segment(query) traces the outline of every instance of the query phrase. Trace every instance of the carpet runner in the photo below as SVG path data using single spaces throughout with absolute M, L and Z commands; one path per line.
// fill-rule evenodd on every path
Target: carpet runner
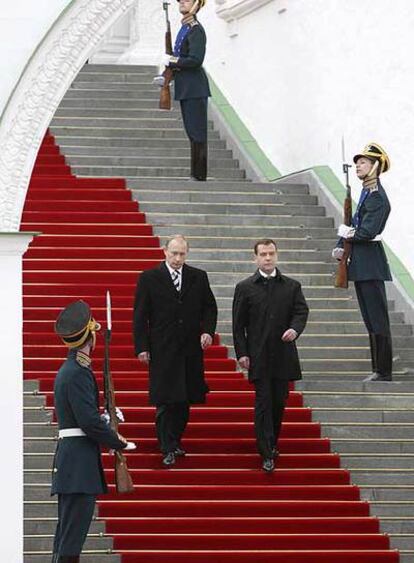
M 319 563 L 348 562 L 357 557 L 361 563 L 396 563 L 399 559 L 398 553 L 390 549 L 389 538 L 380 532 L 378 519 L 370 517 L 369 503 L 360 500 L 359 488 L 351 484 L 349 472 L 341 468 L 339 456 L 331 452 L 329 440 L 321 437 L 320 425 L 312 420 L 312 410 L 304 407 L 301 393 L 291 390 L 282 429 L 277 467 L 273 475 L 262 472 L 255 446 L 253 427 L 253 391 L 217 336 L 205 356 L 206 374 L 211 391 L 206 406 L 194 406 L 184 442 L 188 455 L 178 461 L 174 469 L 163 470 L 155 439 L 154 409 L 147 404 L 147 369 L 134 358 L 132 340 L 132 311 L 134 290 L 139 272 L 157 265 L 164 257 L 159 241 L 122 180 L 77 178 L 71 173 L 52 136 L 48 133 L 41 147 L 30 184 L 22 220 L 22 230 L 42 232 L 33 242 L 24 257 L 24 378 L 40 380 L 40 393 L 45 394 L 48 407 L 53 407 L 53 383 L 55 375 L 65 356 L 65 351 L 53 331 L 53 324 L 60 310 L 71 301 L 81 298 L 91 304 L 96 320 L 105 326 L 105 292 L 111 290 L 113 311 L 113 334 L 111 364 L 118 404 L 128 420 L 119 430 L 130 440 L 138 442 L 138 452 L 126 454 L 136 487 L 132 495 L 117 495 L 114 489 L 113 458 L 104 453 L 104 463 L 111 492 L 98 501 L 99 517 L 105 520 L 107 533 L 113 538 L 113 550 L 122 556 L 122 563 L 207 563 L 248 562 Z M 93 364 L 100 386 L 102 381 L 103 344 L 98 342 Z

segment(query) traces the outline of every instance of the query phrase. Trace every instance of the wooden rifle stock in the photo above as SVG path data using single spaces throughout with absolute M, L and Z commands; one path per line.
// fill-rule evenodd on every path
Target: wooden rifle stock
M 348 262 L 351 250 L 351 243 L 344 240 L 344 251 L 341 259 L 338 264 L 334 287 L 348 289 Z M 351 188 L 349 184 L 348 171 L 350 165 L 344 164 L 343 169 L 346 176 L 346 196 L 344 202 L 344 206 L 343 223 L 348 226 L 351 226 L 352 222 L 352 203 Z
M 164 78 L 164 83 L 161 89 L 160 93 L 159 108 L 163 110 L 171 110 L 171 99 L 170 84 L 173 78 L 173 70 L 167 66 L 162 74 Z M 165 34 L 165 53 L 171 55 L 173 54 L 172 41 L 171 31 L 171 27 L 168 15 L 168 2 L 163 2 L 163 8 L 165 12 L 166 16 L 166 22 L 167 30 Z
M 116 413 L 115 392 L 110 367 L 109 349 L 111 338 L 111 330 L 109 327 L 105 333 L 105 346 L 104 369 L 104 389 L 106 408 L 110 417 L 110 426 L 114 431 L 118 433 L 118 419 Z M 115 453 L 115 479 L 116 489 L 118 493 L 129 493 L 134 491 L 134 487 L 132 479 L 129 473 L 125 457 L 121 450 L 117 450 Z

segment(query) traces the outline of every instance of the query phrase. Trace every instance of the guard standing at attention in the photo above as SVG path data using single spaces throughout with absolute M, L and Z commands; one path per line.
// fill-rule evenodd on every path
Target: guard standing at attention
M 191 144 L 191 177 L 196 180 L 205 181 L 207 177 L 207 160 L 208 156 L 207 141 L 207 115 L 208 99 L 211 95 L 207 76 L 202 66 L 204 60 L 206 48 L 206 35 L 204 29 L 197 19 L 196 14 L 205 4 L 205 0 L 177 0 L 179 4 L 179 11 L 183 17 L 182 26 L 176 38 L 173 55 L 165 54 L 162 64 L 173 69 L 174 77 L 175 100 L 179 100 L 185 129 Z
M 358 301 L 363 319 L 369 334 L 372 368 L 372 373 L 363 381 L 392 381 L 392 343 L 388 307 L 384 281 L 393 281 L 385 252 L 381 240 L 381 234 L 385 227 L 391 208 L 388 198 L 379 178 L 380 174 L 390 170 L 390 160 L 383 148 L 375 143 L 369 143 L 362 152 L 354 156 L 353 160 L 356 165 L 356 174 L 362 182 L 362 189 L 358 205 L 350 226 L 340 225 L 338 232 L 340 238 L 332 254 L 334 258 L 341 259 L 344 239 L 351 243 L 351 253 L 348 265 L 348 279 L 354 281 Z
M 58 494 L 58 521 L 54 541 L 54 552 L 52 563 L 77 563 L 92 520 L 97 495 L 107 492 L 107 488 L 101 458 L 100 445 L 116 450 L 124 449 L 127 445 L 127 441 L 108 426 L 101 417 L 99 411 L 99 391 L 91 366 L 91 354 L 95 346 L 96 332 L 101 327 L 92 317 L 89 306 L 84 301 L 77 301 L 67 306 L 60 314 L 55 324 L 55 331 L 69 348 L 69 354 L 57 374 L 54 387 L 54 397 L 56 414 L 59 428 L 59 439 L 53 464 L 52 485 L 51 495 Z

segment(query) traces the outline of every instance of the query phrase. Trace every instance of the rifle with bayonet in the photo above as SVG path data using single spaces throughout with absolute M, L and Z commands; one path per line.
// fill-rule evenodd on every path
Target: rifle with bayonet
M 117 434 L 119 424 L 116 409 L 114 386 L 110 368 L 110 347 L 112 327 L 111 310 L 111 300 L 109 291 L 107 291 L 106 301 L 107 307 L 107 328 L 105 334 L 104 378 L 104 390 L 106 409 L 110 418 L 110 426 Z M 115 482 L 117 493 L 129 493 L 134 491 L 134 487 L 132 479 L 129 473 L 125 457 L 121 450 L 114 451 L 115 461 Z
M 344 238 L 343 245 L 343 249 L 344 251 L 338 264 L 334 287 L 348 289 L 348 262 L 351 251 L 351 243 Z M 348 170 L 352 166 L 343 162 L 343 170 L 346 180 L 346 196 L 344 201 L 343 214 L 343 224 L 351 227 L 352 221 L 352 205 L 351 188 L 349 182 L 349 175 Z
M 173 78 L 173 70 L 167 66 L 162 74 L 164 82 L 160 92 L 159 108 L 165 110 L 171 110 L 171 99 L 170 84 Z M 171 26 L 168 13 L 169 2 L 163 2 L 163 10 L 165 11 L 166 21 L 165 46 L 165 54 L 173 55 L 172 41 L 171 30 Z

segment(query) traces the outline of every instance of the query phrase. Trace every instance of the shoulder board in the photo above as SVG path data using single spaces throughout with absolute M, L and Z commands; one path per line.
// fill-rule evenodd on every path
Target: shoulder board
M 76 361 L 81 367 L 86 368 L 90 368 L 91 364 L 91 358 L 84 353 L 80 351 L 78 351 L 76 355 Z
M 194 26 L 199 26 L 199 22 L 198 21 L 194 21 L 190 23 L 191 28 L 196 27 Z

